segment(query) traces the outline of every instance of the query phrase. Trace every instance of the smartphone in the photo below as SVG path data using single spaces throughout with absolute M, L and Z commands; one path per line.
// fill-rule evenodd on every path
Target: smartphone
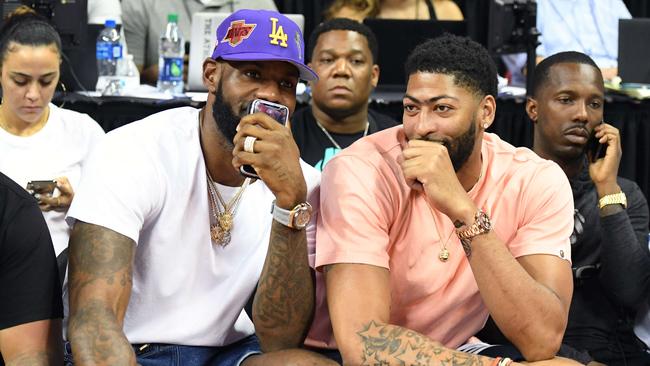
M 259 99 L 254 99 L 249 108 L 248 113 L 252 114 L 260 112 L 268 115 L 274 119 L 279 123 L 285 126 L 287 125 L 289 117 L 289 108 L 283 105 Z M 259 177 L 252 166 L 248 165 L 242 165 L 240 168 L 240 172 L 243 176 L 259 179 Z
M 589 159 L 592 163 L 597 161 L 597 160 L 605 157 L 607 146 L 606 144 L 601 144 L 595 135 L 597 130 L 593 129 L 586 145 L 585 150 Z
M 58 183 L 54 180 L 34 180 L 27 183 L 26 189 L 29 193 L 33 195 L 38 194 L 43 195 L 47 195 L 51 196 Z

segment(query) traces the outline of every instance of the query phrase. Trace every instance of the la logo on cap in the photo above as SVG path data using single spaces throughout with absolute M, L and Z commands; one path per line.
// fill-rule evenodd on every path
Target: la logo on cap
M 248 38 L 252 33 L 256 26 L 256 24 L 246 24 L 244 20 L 235 20 L 237 21 L 232 21 L 222 41 L 226 41 L 233 47 L 237 46 L 244 40 Z

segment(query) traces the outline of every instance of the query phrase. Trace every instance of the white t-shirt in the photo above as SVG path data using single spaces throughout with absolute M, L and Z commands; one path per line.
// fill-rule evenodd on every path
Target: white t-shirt
M 96 145 L 104 135 L 102 128 L 88 115 L 69 110 L 59 108 L 50 103 L 50 112 L 48 120 L 43 128 L 35 134 L 27 137 L 16 136 L 0 128 L 0 171 L 12 179 L 22 187 L 26 187 L 27 183 L 32 180 L 48 180 L 63 176 L 67 177 L 73 189 L 77 187 L 85 161 L 91 148 Z M 65 213 L 56 211 L 42 212 L 47 223 L 57 255 L 67 247 L 70 229 L 64 220 Z M 59 191 L 55 190 L 54 196 L 59 196 Z
M 261 180 L 252 183 L 244 192 L 235 215 L 231 242 L 225 248 L 212 243 L 209 233 L 210 216 L 205 165 L 199 138 L 199 110 L 187 106 L 162 112 L 112 131 L 93 153 L 68 216 L 69 223 L 75 219 L 105 227 L 133 239 L 137 244 L 133 273 L 133 285 L 124 323 L 125 334 L 131 343 L 162 343 L 203 346 L 227 345 L 254 333 L 254 325 L 242 309 L 256 287 L 267 252 L 272 220 L 270 211 L 274 196 Z M 301 161 L 309 192 L 315 192 L 320 180 L 320 173 Z M 238 187 L 217 186 L 226 202 L 237 192 Z

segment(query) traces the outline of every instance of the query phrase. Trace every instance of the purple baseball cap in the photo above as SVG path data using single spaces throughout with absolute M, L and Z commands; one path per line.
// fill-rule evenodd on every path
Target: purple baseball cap
M 296 66 L 300 73 L 300 78 L 307 81 L 316 81 L 318 77 L 315 72 L 305 65 L 304 60 L 305 47 L 302 34 L 298 25 L 285 16 L 275 11 L 243 9 L 235 12 L 230 15 L 219 25 L 216 33 L 217 43 L 212 55 L 215 60 L 219 58 L 230 61 L 286 61 Z

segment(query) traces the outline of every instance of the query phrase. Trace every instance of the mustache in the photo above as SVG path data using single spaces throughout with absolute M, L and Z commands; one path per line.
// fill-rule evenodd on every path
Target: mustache
M 574 130 L 582 130 L 587 136 L 588 134 L 589 136 L 590 132 L 584 124 L 579 124 L 577 125 L 573 125 L 568 128 L 565 129 L 564 132 L 567 133 Z

